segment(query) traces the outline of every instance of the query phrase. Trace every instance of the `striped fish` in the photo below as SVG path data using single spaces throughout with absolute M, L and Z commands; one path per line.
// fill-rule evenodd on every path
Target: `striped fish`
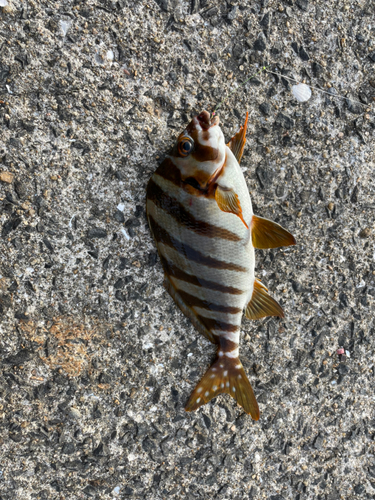
M 267 316 L 284 316 L 281 306 L 267 294 L 267 289 L 255 277 L 255 248 L 273 248 L 295 244 L 295 238 L 278 224 L 254 215 L 247 185 L 239 165 L 245 145 L 248 114 L 244 125 L 226 146 L 218 117 L 210 119 L 208 111 L 204 111 L 193 119 L 179 137 L 170 153 L 152 176 L 147 187 L 147 215 L 151 231 L 154 237 L 164 270 L 167 289 L 181 310 L 207 339 L 218 345 L 217 358 L 197 385 L 186 405 L 187 412 L 195 410 L 222 392 L 230 394 L 254 420 L 259 420 L 259 408 L 251 386 L 239 358 L 239 342 L 241 322 L 243 311 L 248 319 L 257 319 Z

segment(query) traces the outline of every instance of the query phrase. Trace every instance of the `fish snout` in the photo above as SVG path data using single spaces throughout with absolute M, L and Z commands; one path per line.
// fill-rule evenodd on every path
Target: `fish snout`
M 207 130 L 211 127 L 218 124 L 220 119 L 216 116 L 211 119 L 210 114 L 208 111 L 204 110 L 196 117 L 198 121 L 202 128 L 202 129 Z
M 202 127 L 206 129 L 210 127 L 211 124 L 210 119 L 210 114 L 205 110 L 203 110 L 197 117 L 197 119 Z

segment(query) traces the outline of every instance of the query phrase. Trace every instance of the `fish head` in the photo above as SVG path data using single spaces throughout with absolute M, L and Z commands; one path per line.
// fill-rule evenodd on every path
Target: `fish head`
M 194 117 L 186 128 L 179 136 L 170 156 L 175 166 L 180 170 L 181 178 L 184 182 L 196 183 L 197 189 L 206 189 L 212 179 L 216 178 L 225 163 L 226 152 L 226 148 L 224 136 L 219 124 L 219 117 L 217 116 L 211 118 L 209 113 L 204 110 L 198 115 Z

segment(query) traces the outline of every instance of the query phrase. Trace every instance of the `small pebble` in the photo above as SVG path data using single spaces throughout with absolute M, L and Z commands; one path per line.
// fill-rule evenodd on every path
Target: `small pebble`
M 123 212 L 119 210 L 117 210 L 113 216 L 114 219 L 118 222 L 123 223 L 125 222 L 125 218 Z
M 68 413 L 69 417 L 73 419 L 77 419 L 77 420 L 81 418 L 82 416 L 80 412 L 75 408 L 70 408 L 69 412 Z
M 271 113 L 271 107 L 269 103 L 267 102 L 263 102 L 263 103 L 259 105 L 259 108 L 262 113 L 266 116 L 269 116 Z
M 360 238 L 366 238 L 370 235 L 371 231 L 372 230 L 368 227 L 363 229 L 362 229 L 359 234 Z
M 87 233 L 89 239 L 98 238 L 106 238 L 107 236 L 107 231 L 101 228 L 94 227 L 94 228 L 89 229 L 88 234 Z
M 13 182 L 14 176 L 15 175 L 11 173 L 6 171 L 4 171 L 0 173 L 0 181 L 4 182 L 9 184 Z
M 113 494 L 115 495 L 119 495 L 120 491 L 120 486 L 116 486 L 112 491 Z
M 137 392 L 138 392 L 136 388 L 133 387 L 131 390 L 130 394 L 130 398 L 134 398 L 136 396 Z

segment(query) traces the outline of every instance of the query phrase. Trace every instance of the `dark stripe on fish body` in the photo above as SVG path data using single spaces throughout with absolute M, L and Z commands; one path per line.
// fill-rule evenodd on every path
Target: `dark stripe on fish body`
M 155 173 L 166 180 L 169 181 L 178 186 L 181 186 L 183 182 L 181 178 L 180 170 L 178 169 L 170 158 L 166 158 L 161 164 L 158 168 Z M 152 176 L 149 183 L 150 184 Z M 148 187 L 147 192 L 148 194 Z
M 225 332 L 231 332 L 233 333 L 238 331 L 240 327 L 238 326 L 240 325 L 235 325 L 217 320 L 212 318 L 207 318 L 201 315 L 197 315 L 197 319 L 210 331 L 217 330 Z
M 210 290 L 217 291 L 223 293 L 227 293 L 233 295 L 243 295 L 244 291 L 233 287 L 222 285 L 222 284 L 206 280 L 187 273 L 176 266 L 170 262 L 162 256 L 160 256 L 162 263 L 164 269 L 168 275 L 182 281 L 189 283 L 198 287 L 202 287 Z
M 215 198 L 216 183 L 217 175 L 214 180 L 207 185 L 204 184 L 209 180 L 206 173 L 197 170 L 193 173 L 193 177 L 182 180 L 180 171 L 170 158 L 166 158 L 154 173 L 165 180 L 170 182 L 179 187 L 180 187 L 193 196 L 209 198 Z M 147 198 L 148 196 L 148 186 L 147 188 Z M 221 173 L 220 169 L 219 173 Z
M 213 311 L 232 314 L 237 314 L 242 312 L 242 309 L 240 308 L 212 303 L 190 294 L 180 289 L 176 289 L 178 293 L 186 305 L 190 307 L 197 307 L 208 310 Z
M 223 352 L 231 352 L 239 347 L 239 345 L 238 343 L 231 340 L 227 339 L 224 337 L 220 337 L 220 345 L 219 350 Z
M 229 262 L 221 261 L 205 255 L 186 244 L 178 240 L 171 235 L 155 221 L 153 217 L 149 214 L 149 221 L 152 232 L 157 242 L 161 243 L 174 249 L 188 260 L 192 261 L 211 268 L 228 270 L 240 272 L 247 272 L 247 269 L 241 266 Z
M 219 238 L 231 241 L 241 241 L 241 238 L 236 234 L 223 228 L 198 220 L 190 213 L 183 206 L 177 199 L 169 195 L 151 179 L 148 186 L 147 194 L 147 198 L 153 202 L 157 206 L 166 212 L 179 223 L 189 229 L 203 236 L 211 238 Z
M 208 161 L 214 161 L 218 158 L 219 154 L 219 150 L 215 148 L 213 148 L 209 146 L 205 146 L 198 144 L 196 144 L 194 149 L 191 155 L 195 160 L 203 162 Z

